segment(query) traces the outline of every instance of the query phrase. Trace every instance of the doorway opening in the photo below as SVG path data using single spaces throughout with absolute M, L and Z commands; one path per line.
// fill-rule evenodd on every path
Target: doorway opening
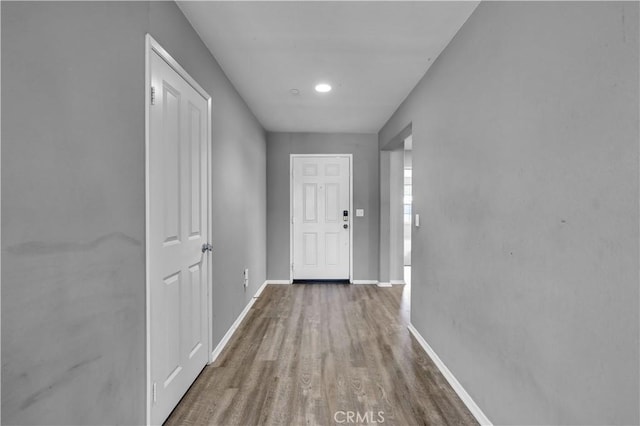
M 380 149 L 380 242 L 379 287 L 387 287 L 398 284 L 403 285 L 402 296 L 402 310 L 408 317 L 410 313 L 410 295 L 412 279 L 411 269 L 412 261 L 412 241 L 411 236 L 413 224 L 413 199 L 412 195 L 413 175 L 413 152 L 412 123 L 409 124 Z
M 403 242 L 404 266 L 403 271 L 405 284 L 411 285 L 411 242 L 412 220 L 412 135 L 409 135 L 404 141 L 404 158 L 403 213 Z
M 405 266 L 410 267 L 411 263 L 411 252 L 412 202 L 411 190 L 412 186 L 412 129 L 410 124 L 380 150 L 380 261 L 379 286 L 385 287 L 396 284 L 406 284 L 410 279 L 410 270 L 405 274 Z

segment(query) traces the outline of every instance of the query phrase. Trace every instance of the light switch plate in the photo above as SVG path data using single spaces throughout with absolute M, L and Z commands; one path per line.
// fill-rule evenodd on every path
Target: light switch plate
M 416 227 L 420 227 L 420 219 L 419 214 L 416 213 L 415 216 L 415 225 Z
M 356 209 L 356 217 L 364 217 L 364 209 Z

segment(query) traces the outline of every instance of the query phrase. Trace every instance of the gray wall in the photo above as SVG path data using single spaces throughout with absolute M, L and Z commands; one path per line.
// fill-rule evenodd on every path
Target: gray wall
M 266 209 L 266 151 L 263 131 L 174 3 L 120 2 L 45 3 L 2 2 L 2 390 L 2 424 L 143 424 L 145 411 L 144 139 L 144 34 L 149 31 L 213 97 L 214 231 L 214 342 L 218 341 L 265 277 L 265 217 L 259 213 Z M 242 290 L 241 271 L 246 265 L 252 270 L 253 281 L 246 295 Z
M 353 272 L 355 280 L 378 280 L 378 251 L 379 245 L 378 219 L 379 207 L 378 147 L 376 134 L 328 134 L 306 133 L 267 133 L 267 275 L 269 280 L 288 280 L 290 276 L 289 266 L 290 260 L 289 220 L 290 210 L 290 154 L 353 154 L 353 251 L 354 265 Z M 355 217 L 355 211 L 358 207 L 365 210 L 365 217 Z
M 382 147 L 411 122 L 413 133 L 413 183 L 415 212 L 421 215 L 421 228 L 413 228 L 412 322 L 491 420 L 497 424 L 639 424 L 638 187 L 638 3 L 482 2 L 448 47 L 378 135 Z

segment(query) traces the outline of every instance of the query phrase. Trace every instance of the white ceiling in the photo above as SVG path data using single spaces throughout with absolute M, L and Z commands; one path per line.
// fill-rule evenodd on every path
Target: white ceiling
M 480 2 L 450 1 L 342 1 L 338 2 L 320 1 L 178 1 L 178 5 L 265 129 L 269 131 L 375 133 L 380 129 L 410 92 Z M 333 90 L 326 94 L 315 93 L 314 87 L 319 81 L 333 85 Z M 299 89 L 299 95 L 290 94 L 290 89 Z

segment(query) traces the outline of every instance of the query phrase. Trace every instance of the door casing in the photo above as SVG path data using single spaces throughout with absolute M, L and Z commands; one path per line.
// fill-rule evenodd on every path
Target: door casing
M 289 267 L 290 275 L 289 282 L 293 283 L 293 271 L 292 267 L 294 260 L 294 229 L 293 225 L 294 191 L 294 174 L 293 172 L 294 158 L 332 157 L 337 157 L 348 158 L 349 162 L 349 210 L 351 217 L 351 223 L 349 227 L 349 282 L 353 284 L 353 229 L 355 221 L 355 215 L 353 209 L 353 154 L 290 154 L 290 213 L 289 217 L 290 233 L 290 258 Z
M 162 58 L 190 85 L 202 96 L 207 100 L 207 151 L 206 155 L 207 173 L 207 182 L 209 189 L 207 196 L 207 215 L 208 229 L 207 241 L 212 242 L 212 232 L 210 212 L 212 211 L 212 202 L 210 194 L 212 184 L 211 161 L 212 137 L 212 98 L 148 32 L 145 37 L 145 98 L 144 102 L 145 114 L 145 275 L 146 297 L 145 305 L 146 343 L 146 424 L 150 424 L 151 419 L 152 397 L 151 356 L 150 348 L 151 344 L 151 323 L 150 308 L 151 304 L 150 261 L 150 187 L 149 171 L 150 129 L 151 71 L 151 56 L 154 51 Z M 208 363 L 213 362 L 212 330 L 212 256 L 208 255 L 205 260 L 208 270 L 206 287 L 207 291 L 207 343 Z

